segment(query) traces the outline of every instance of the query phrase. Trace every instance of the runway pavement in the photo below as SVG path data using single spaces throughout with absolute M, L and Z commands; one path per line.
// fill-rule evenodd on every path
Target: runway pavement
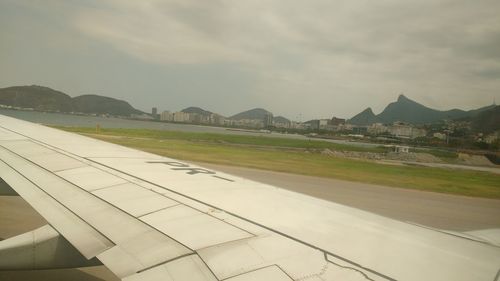
M 500 200 L 495 200 L 458 196 L 411 190 L 322 178 L 259 170 L 246 168 L 197 163 L 205 167 L 243 177 L 256 181 L 270 184 L 323 199 L 368 211 L 402 221 L 407 221 L 437 228 L 461 231 L 500 227 Z M 45 224 L 45 220 L 28 205 L 22 198 L 15 196 L 0 196 L 0 238 L 4 239 L 36 228 Z M 105 280 L 118 280 L 110 271 L 103 266 L 80 269 L 32 271 L 18 271 L 0 272 L 0 280 L 5 281 L 45 280 L 70 281 L 88 280 L 92 281 Z
M 202 166 L 260 182 L 269 184 L 323 199 L 364 210 L 395 219 L 448 230 L 462 231 L 493 228 L 500 228 L 500 200 L 486 199 L 444 194 L 360 183 L 331 179 L 298 175 L 253 169 L 201 163 L 195 163 Z

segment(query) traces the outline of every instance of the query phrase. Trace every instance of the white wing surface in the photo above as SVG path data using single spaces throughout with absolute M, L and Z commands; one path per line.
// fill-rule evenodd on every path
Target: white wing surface
M 397 221 L 366 212 L 175 160 L 127 148 L 0 115 L 0 177 L 40 213 L 50 225 L 88 259 L 96 257 L 122 280 L 401 280 L 497 280 L 500 266 L 500 248 L 483 240 L 476 240 Z

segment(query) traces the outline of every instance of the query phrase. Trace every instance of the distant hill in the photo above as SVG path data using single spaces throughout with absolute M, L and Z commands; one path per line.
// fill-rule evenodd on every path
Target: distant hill
M 445 111 L 441 111 L 429 108 L 408 98 L 403 95 L 400 95 L 396 102 L 391 103 L 378 115 L 373 114 L 372 109 L 367 109 L 349 120 L 348 123 L 358 125 L 369 125 L 378 122 L 388 124 L 398 121 L 413 124 L 419 124 L 434 123 L 446 119 L 455 119 L 474 116 L 493 107 L 489 106 L 473 110 L 467 111 L 456 109 Z
M 500 130 L 500 106 L 494 106 L 494 107 L 482 112 L 481 112 L 474 116 L 468 118 L 471 122 L 472 128 L 474 131 L 483 133 L 488 134 Z
M 364 126 L 379 122 L 378 118 L 377 117 L 373 112 L 371 108 L 368 108 L 356 115 L 348 121 L 350 124 Z
M 31 86 L 17 86 L 0 89 L 0 104 L 16 107 L 27 108 L 32 108 L 36 110 L 43 111 L 76 112 L 95 114 L 106 114 L 124 116 L 129 116 L 132 114 L 142 114 L 143 112 L 134 108 L 125 101 L 103 96 L 93 95 L 83 95 L 72 98 L 63 92 L 57 91 L 47 87 L 33 85 Z
M 482 107 L 478 109 L 467 111 L 468 115 L 467 117 L 472 117 L 476 116 L 481 113 L 487 111 L 488 111 L 497 107 L 496 103 L 488 106 Z
M 144 112 L 134 109 L 129 103 L 125 101 L 103 96 L 93 95 L 83 95 L 72 98 L 74 112 L 88 113 L 103 114 L 107 114 L 121 116 L 129 116 L 132 114 L 141 114 Z
M 0 104 L 16 107 L 31 108 L 42 111 L 55 111 L 68 112 L 72 111 L 72 98 L 67 94 L 45 87 L 32 85 L 34 86 L 17 86 L 0 89 Z
M 254 109 L 248 110 L 229 117 L 229 119 L 235 120 L 250 119 L 265 119 L 263 118 L 271 112 L 261 108 L 256 108 Z
M 408 123 L 417 124 L 431 123 L 446 119 L 454 119 L 467 116 L 467 112 L 461 110 L 455 109 L 447 111 L 441 111 L 432 109 L 407 98 L 403 95 L 400 95 L 397 101 L 389 104 L 384 110 L 384 111 L 377 116 L 382 123 L 391 123 L 396 121 L 400 121 Z
M 212 114 L 212 112 L 208 111 L 198 107 L 189 107 L 182 110 L 180 111 L 187 113 L 196 113 L 202 115 L 207 116 Z
M 290 120 L 282 116 L 277 116 L 273 118 L 273 122 L 278 123 L 290 123 Z

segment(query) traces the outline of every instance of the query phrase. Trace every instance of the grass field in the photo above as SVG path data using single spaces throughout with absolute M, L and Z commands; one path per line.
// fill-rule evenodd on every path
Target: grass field
M 259 136 L 254 136 L 208 133 L 181 132 L 175 131 L 166 131 L 143 129 L 100 129 L 99 135 L 117 135 L 125 137 L 144 138 L 162 140 L 182 140 L 192 142 L 198 142 L 252 146 L 305 149 L 326 149 L 368 152 L 385 152 L 387 148 L 381 147 L 364 147 L 340 144 L 319 140 L 304 140 L 284 138 Z M 68 127 L 56 127 L 64 130 L 78 133 L 95 134 L 96 128 Z
M 60 128 L 68 131 L 80 133 L 103 140 L 149 152 L 182 160 L 205 162 L 219 164 L 240 166 L 321 177 L 326 177 L 412 189 L 479 197 L 500 199 L 500 175 L 485 172 L 481 172 L 412 166 L 398 166 L 379 164 L 374 162 L 339 158 L 321 154 L 315 151 L 319 149 L 377 151 L 383 148 L 362 148 L 336 144 L 320 141 L 307 141 L 265 137 L 160 131 L 124 129 L 104 129 L 97 133 L 94 128 Z

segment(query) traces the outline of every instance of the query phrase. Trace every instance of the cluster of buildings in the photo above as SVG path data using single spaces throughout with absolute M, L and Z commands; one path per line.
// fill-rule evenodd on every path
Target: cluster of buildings
M 500 131 L 496 131 L 484 133 L 473 129 L 471 123 L 466 121 L 447 120 L 441 126 L 437 126 L 432 129 L 431 133 L 434 138 L 444 141 L 447 143 L 452 142 L 459 140 L 467 140 L 475 142 L 491 144 L 498 143 L 500 139 Z
M 155 113 L 155 109 L 152 110 L 153 116 L 155 116 L 162 121 L 183 123 L 200 124 L 213 125 L 218 126 L 237 127 L 252 128 L 259 129 L 264 128 L 275 125 L 287 127 L 289 124 L 283 124 L 279 122 L 274 123 L 274 116 L 270 113 L 266 115 L 261 119 L 238 119 L 238 120 L 227 118 L 218 114 L 214 113 L 205 114 L 185 112 L 181 111 L 177 112 L 164 111 L 160 114 Z
M 426 129 L 409 124 L 401 122 L 394 122 L 393 124 L 387 125 L 380 123 L 375 123 L 371 125 L 367 126 L 346 125 L 344 130 L 349 131 L 358 136 L 365 136 L 388 137 L 402 139 L 414 139 L 427 136 L 427 131 Z
M 345 130 L 346 126 L 346 121 L 347 120 L 334 117 L 331 119 L 324 119 L 312 120 L 304 123 L 305 127 L 305 129 L 316 130 L 337 131 L 341 131 Z
M 427 136 L 427 130 L 413 125 L 400 122 L 396 122 L 392 124 L 388 125 L 377 123 L 367 126 L 362 126 L 350 124 L 344 119 L 334 117 L 331 119 L 322 119 L 309 121 L 300 125 L 302 129 L 331 131 L 332 132 L 346 133 L 350 135 L 362 137 L 367 136 L 387 136 L 404 139 L 413 139 Z
M 343 133 L 347 133 L 354 136 L 358 136 L 362 137 L 367 136 L 388 136 L 405 139 L 413 139 L 427 136 L 427 130 L 413 125 L 400 122 L 396 122 L 390 125 L 386 125 L 381 123 L 377 123 L 367 126 L 362 126 L 350 124 L 344 119 L 334 117 L 331 119 L 327 119 L 313 120 L 303 124 L 304 129 L 317 130 L 322 130 Z
M 182 111 L 177 112 L 163 111 L 159 116 L 160 121 L 174 122 L 185 123 L 204 124 L 221 125 L 225 125 L 227 119 L 220 115 L 212 113 L 207 115 L 195 113 L 182 112 Z
M 152 118 L 167 122 L 214 125 L 215 126 L 235 127 L 257 129 L 267 129 L 270 127 L 294 130 L 313 131 L 327 131 L 335 134 L 339 134 L 362 138 L 368 136 L 381 138 L 415 139 L 425 137 L 429 139 L 436 139 L 447 143 L 454 132 L 462 130 L 468 130 L 467 124 L 458 123 L 456 122 L 448 124 L 443 128 L 434 129 L 434 128 L 418 126 L 401 122 L 395 122 L 392 124 L 375 123 L 367 126 L 362 126 L 350 124 L 345 119 L 334 117 L 330 119 L 325 119 L 313 120 L 305 122 L 294 122 L 281 117 L 274 117 L 272 113 L 267 113 L 259 118 L 249 119 L 230 119 L 215 113 L 204 112 L 202 113 L 180 111 L 176 112 L 165 111 L 158 113 L 157 108 L 152 108 Z M 493 135 L 479 136 L 481 141 L 489 143 L 496 141 L 499 138 L 498 133 Z
M 299 131 L 308 132 L 312 134 L 320 132 L 328 134 L 346 136 L 353 138 L 364 138 L 368 137 L 383 141 L 393 141 L 394 139 L 424 142 L 431 144 L 444 143 L 451 145 L 462 145 L 466 142 L 472 143 L 479 142 L 490 144 L 498 143 L 500 136 L 499 132 L 491 134 L 479 134 L 472 131 L 470 122 L 462 121 L 447 121 L 444 123 L 428 124 L 424 126 L 419 126 L 401 122 L 395 122 L 391 124 L 376 123 L 365 126 L 351 124 L 345 119 L 334 117 L 330 119 L 324 119 L 312 120 L 305 122 L 294 122 L 282 117 L 275 117 L 269 112 L 265 114 L 249 115 L 247 116 L 259 116 L 252 118 L 243 118 L 235 119 L 227 118 L 218 114 L 202 110 L 199 112 L 188 112 L 182 111 L 176 112 L 164 111 L 160 113 L 153 107 L 152 114 L 153 118 L 168 122 L 196 124 L 204 124 L 208 125 L 261 130 L 272 128 L 283 129 L 286 131 Z
M 389 125 L 378 123 L 367 126 L 358 126 L 347 123 L 345 119 L 334 117 L 331 119 L 325 119 L 313 120 L 306 122 L 293 122 L 283 118 L 275 118 L 272 113 L 265 114 L 262 118 L 248 119 L 233 119 L 227 118 L 215 113 L 200 113 L 179 111 L 177 112 L 164 111 L 159 114 L 156 108 L 152 108 L 152 115 L 153 117 L 162 121 L 171 122 L 197 124 L 201 124 L 221 126 L 260 129 L 272 127 L 279 128 L 309 131 L 319 130 L 342 133 L 347 133 L 351 135 L 363 137 L 368 135 L 373 136 L 389 136 L 399 138 L 413 139 L 426 136 L 427 132 L 425 129 L 416 127 L 412 125 L 399 122 Z M 442 138 L 440 134 L 436 136 Z
M 398 138 L 413 139 L 427 136 L 427 131 L 423 128 L 415 127 L 414 125 L 408 124 L 401 122 L 396 122 L 391 125 L 385 125 L 378 123 L 373 124 L 366 129 L 370 135 L 389 135 Z

